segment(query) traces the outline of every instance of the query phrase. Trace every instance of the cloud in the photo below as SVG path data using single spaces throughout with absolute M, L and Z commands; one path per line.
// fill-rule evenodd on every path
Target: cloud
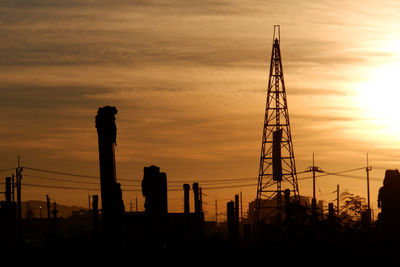
M 141 177 L 145 165 L 156 163 L 167 171 L 169 179 L 191 176 L 202 177 L 247 176 L 257 174 L 272 40 L 273 25 L 281 24 L 281 46 L 296 159 L 300 167 L 308 166 L 311 153 L 317 151 L 325 164 L 333 169 L 349 165 L 367 148 L 380 154 L 376 160 L 382 163 L 398 156 L 397 150 L 384 147 L 365 138 L 371 132 L 358 116 L 357 107 L 351 104 L 355 96 L 352 86 L 363 74 L 362 70 L 371 63 L 392 61 L 396 54 L 394 50 L 374 49 L 379 47 L 377 41 L 390 37 L 390 33 L 382 33 L 380 9 L 373 9 L 379 4 L 373 0 L 365 4 L 324 1 L 318 3 L 311 1 L 201 1 L 195 3 L 181 0 L 121 1 L 79 1 L 22 0 L 18 1 L 3 1 L 0 10 L 0 33 L 4 41 L 0 45 L 0 112 L 6 116 L 0 116 L 0 157 L 5 168 L 14 164 L 14 155 L 21 153 L 31 166 L 89 173 L 98 171 L 97 138 L 94 126 L 94 117 L 99 106 L 114 105 L 118 108 L 117 122 L 118 132 L 117 160 L 118 172 L 124 177 Z M 395 13 L 390 11 L 388 20 L 396 21 Z M 395 9 L 397 5 L 389 1 L 388 5 Z

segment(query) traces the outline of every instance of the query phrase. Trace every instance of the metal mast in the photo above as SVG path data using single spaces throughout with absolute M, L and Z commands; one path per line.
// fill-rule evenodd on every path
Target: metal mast
M 274 25 L 273 43 L 269 74 L 268 88 L 261 151 L 258 180 L 256 206 L 254 219 L 256 224 L 264 219 L 261 210 L 265 208 L 263 204 L 263 200 L 276 200 L 276 210 L 277 220 L 280 220 L 282 207 L 282 194 L 287 188 L 294 195 L 294 199 L 298 204 L 299 198 L 299 193 L 292 140 L 284 79 L 280 46 L 280 25 Z

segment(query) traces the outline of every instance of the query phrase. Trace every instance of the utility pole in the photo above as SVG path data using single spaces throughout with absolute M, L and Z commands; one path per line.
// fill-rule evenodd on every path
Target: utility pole
M 312 207 L 312 215 L 315 216 L 316 216 L 316 195 L 315 191 L 316 187 L 316 177 L 315 173 L 318 172 L 322 172 L 322 171 L 319 167 L 315 166 L 314 156 L 314 152 L 313 155 L 313 165 L 306 170 L 306 172 L 312 172 L 313 174 L 313 190 Z
M 50 204 L 50 200 L 49 195 L 46 195 L 47 206 L 47 210 L 48 222 L 50 225 L 51 215 Z
M 368 220 L 369 224 L 371 221 L 371 215 L 370 198 L 370 194 L 369 177 L 369 173 L 372 169 L 372 166 L 369 166 L 368 153 L 367 154 L 367 165 L 366 169 L 367 179 L 367 200 L 368 208 L 367 212 Z
M 241 209 L 240 216 L 240 221 L 243 221 L 243 207 L 242 194 L 242 190 L 240 193 L 240 211 Z
M 372 169 L 372 168 L 370 165 L 369 167 L 368 154 L 367 152 L 367 165 L 366 169 L 367 177 L 367 193 L 368 207 L 369 211 L 370 209 L 370 194 L 369 179 L 369 173 Z
M 218 216 L 217 201 L 217 197 L 215 200 L 215 214 L 216 226 L 218 223 Z
M 333 193 L 335 193 L 336 191 L 337 198 L 332 201 L 336 201 L 337 206 L 336 213 L 337 211 L 337 216 L 341 215 L 340 214 L 340 189 L 339 185 L 337 185 L 337 190 L 332 192 Z
M 21 198 L 21 189 L 22 171 L 23 170 L 22 167 L 20 165 L 20 157 L 18 154 L 18 166 L 16 170 L 17 189 L 17 209 L 18 219 L 20 220 L 22 219 L 22 215 Z
M 88 199 L 89 211 L 91 211 L 91 197 L 89 193 L 88 194 Z
M 12 176 L 12 201 L 15 202 L 15 177 L 13 173 Z
M 337 187 L 337 200 L 336 198 L 337 204 L 337 214 L 339 217 L 340 213 L 340 188 L 338 184 Z

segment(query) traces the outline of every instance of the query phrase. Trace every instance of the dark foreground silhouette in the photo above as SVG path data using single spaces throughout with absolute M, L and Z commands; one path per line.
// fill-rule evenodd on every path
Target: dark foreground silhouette
M 18 208 L 11 195 L 10 180 L 6 179 L 5 200 L 0 202 L 0 252 L 21 255 L 25 253 L 55 252 L 64 254 L 100 252 L 131 255 L 141 249 L 152 251 L 165 248 L 206 249 L 213 251 L 217 249 L 261 249 L 271 257 L 298 257 L 307 258 L 322 255 L 327 258 L 366 260 L 379 260 L 398 256 L 388 252 L 400 249 L 400 173 L 396 170 L 386 170 L 383 187 L 379 191 L 378 205 L 382 210 L 376 222 L 355 217 L 351 218 L 336 214 L 330 207 L 329 214 L 311 212 L 309 207 L 292 203 L 289 194 L 285 195 L 285 204 L 278 220 L 274 217 L 255 223 L 248 219 L 239 220 L 237 199 L 227 203 L 227 221 L 220 223 L 205 221 L 202 207 L 201 186 L 197 183 L 183 185 L 183 213 L 168 213 L 167 190 L 167 175 L 157 166 L 144 167 L 142 186 L 142 192 L 145 199 L 145 212 L 126 212 L 122 198 L 121 187 L 117 180 L 115 164 L 115 150 L 117 129 L 115 123 L 116 107 L 107 107 L 99 108 L 96 118 L 96 128 L 98 133 L 101 195 L 101 210 L 98 195 L 93 196 L 91 209 L 66 218 L 59 218 L 56 204 L 52 209 L 48 200 L 46 218 L 18 217 Z M 190 187 L 193 191 L 194 212 L 189 208 Z

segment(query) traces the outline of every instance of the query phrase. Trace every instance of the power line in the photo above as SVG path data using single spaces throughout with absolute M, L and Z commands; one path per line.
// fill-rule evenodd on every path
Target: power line
M 357 168 L 343 171 L 335 172 L 336 173 L 330 172 L 329 173 L 324 171 L 325 174 L 322 174 L 317 177 L 320 177 L 332 175 L 336 175 L 349 172 L 360 170 L 364 170 L 366 168 L 364 167 L 360 167 L 362 168 Z M 298 178 L 298 180 L 309 179 L 314 177 L 312 176 L 308 176 L 306 177 Z
M 366 178 L 361 176 L 347 175 L 340 174 L 334 173 L 328 173 L 326 174 L 337 176 L 345 177 L 354 179 L 358 179 L 365 180 Z M 370 180 L 375 180 L 373 181 L 380 182 L 384 180 L 380 178 L 372 178 L 371 176 Z
M 91 182 L 87 182 L 72 180 L 74 181 L 65 179 L 57 178 L 47 177 L 31 175 L 27 174 L 24 174 L 24 177 L 34 178 L 38 179 L 42 179 L 54 181 L 68 182 L 73 183 L 91 184 L 95 184 L 97 185 L 100 183 Z
M 69 180 L 60 178 L 47 177 L 41 176 L 32 175 L 28 174 L 24 174 L 24 177 L 39 179 L 41 179 L 53 181 L 57 181 L 73 183 L 88 184 L 95 185 L 99 185 L 99 183 L 97 182 L 89 182 L 73 180 Z M 122 185 L 128 187 L 134 187 L 139 185 Z
M 60 175 L 74 177 L 83 178 L 94 179 L 99 180 L 100 178 L 99 176 L 95 176 L 82 174 L 72 173 L 64 172 L 49 170 L 35 168 L 29 167 L 24 167 L 22 168 L 34 171 L 43 172 L 47 173 Z M 139 182 L 142 180 L 128 179 L 118 178 L 119 181 L 134 182 Z
M 83 175 L 83 174 L 70 173 L 55 171 L 41 169 L 29 167 L 23 167 L 23 169 L 27 169 L 35 171 L 50 173 L 55 174 L 67 176 L 71 176 L 78 177 L 87 178 L 100 179 L 100 177 L 98 176 Z
M 202 188 L 205 190 L 221 189 L 234 188 L 242 187 L 246 187 L 257 186 L 257 182 L 256 184 L 242 185 L 225 186 L 217 187 L 208 187 Z
M 101 178 L 99 176 L 95 176 L 82 174 L 65 172 L 35 168 L 31 167 L 22 167 L 25 169 L 41 172 L 43 172 L 60 175 L 69 176 L 82 178 L 99 179 Z M 200 179 L 190 179 L 191 180 L 197 180 L 201 182 L 202 184 L 209 183 L 216 183 L 233 182 L 251 180 L 257 180 L 257 177 L 245 177 L 243 178 L 238 178 L 216 179 L 208 179 L 204 180 Z M 119 181 L 137 182 L 141 182 L 143 180 L 139 179 L 128 179 L 118 178 Z M 189 178 L 188 180 L 179 180 L 169 181 L 169 183 L 187 183 Z M 301 174 L 306 173 L 305 171 L 303 172 L 297 172 L 297 174 Z M 6 169 L 9 170 L 14 170 L 12 169 Z
M 67 189 L 70 190 L 76 190 L 93 191 L 98 191 L 101 189 L 97 188 L 91 188 L 73 187 L 62 186 L 44 185 L 33 184 L 27 183 L 22 184 L 25 186 L 39 187 L 46 188 Z
M 96 179 L 100 179 L 100 177 L 93 176 L 74 173 L 70 173 L 57 171 L 47 170 L 29 167 L 23 167 L 23 168 L 35 171 L 43 172 L 67 176 L 86 178 Z M 235 178 L 215 180 L 203 180 L 199 179 L 202 183 L 210 185 L 226 184 L 249 180 L 255 180 L 255 177 L 248 177 L 246 178 Z M 68 186 L 42 185 L 38 184 L 23 183 L 25 184 L 23 185 L 30 186 L 49 188 L 54 188 L 76 190 L 98 190 L 100 189 L 74 187 Z M 58 178 L 54 178 L 25 174 L 24 176 L 32 178 L 43 179 L 66 182 L 74 183 L 89 184 L 98 184 L 96 183 L 87 182 L 79 181 L 74 181 Z M 336 172 L 326 172 L 318 177 L 333 175 L 359 179 L 364 179 L 361 177 L 346 175 L 341 175 L 344 173 L 350 172 L 358 170 L 363 170 L 364 167 Z M 203 187 L 204 190 L 226 189 L 230 188 L 249 187 L 257 186 L 257 184 L 242 184 L 238 185 L 223 186 L 207 187 Z M 122 191 L 133 192 L 141 192 L 141 189 L 126 189 Z M 182 191 L 182 188 L 171 188 L 167 191 Z M 297 178 L 300 180 L 312 178 L 312 176 Z M 302 174 L 307 172 L 305 171 L 303 172 L 299 172 L 296 174 Z M 135 185 L 123 185 L 124 187 L 133 186 Z M 132 182 L 133 180 L 127 180 Z M 12 169 L 6 169 L 9 170 L 14 170 Z M 5 170 L 0 170 L 1 171 L 7 171 Z
M 80 187 L 64 186 L 49 185 L 37 184 L 24 183 L 24 186 L 38 187 L 45 188 L 63 189 L 70 190 L 75 190 L 92 191 L 100 191 L 100 188 L 84 188 Z M 137 189 L 128 189 L 124 190 L 121 191 L 124 191 L 141 192 L 141 190 Z
M 98 185 L 98 183 L 94 182 L 89 182 L 73 180 L 70 180 L 59 178 L 48 177 L 26 174 L 23 176 L 31 178 L 48 180 L 53 181 L 57 181 L 73 183 L 87 184 L 94 185 Z M 231 182 L 222 183 L 224 182 L 214 183 L 210 183 L 210 185 L 221 184 L 237 183 L 241 181 L 229 181 Z M 174 185 L 174 187 L 175 190 L 172 191 L 181 191 L 180 186 Z M 131 187 L 140 186 L 138 185 L 128 185 L 122 184 L 122 186 L 127 187 Z M 167 186 L 170 187 L 171 187 L 171 185 Z M 204 192 L 203 195 L 206 195 Z

